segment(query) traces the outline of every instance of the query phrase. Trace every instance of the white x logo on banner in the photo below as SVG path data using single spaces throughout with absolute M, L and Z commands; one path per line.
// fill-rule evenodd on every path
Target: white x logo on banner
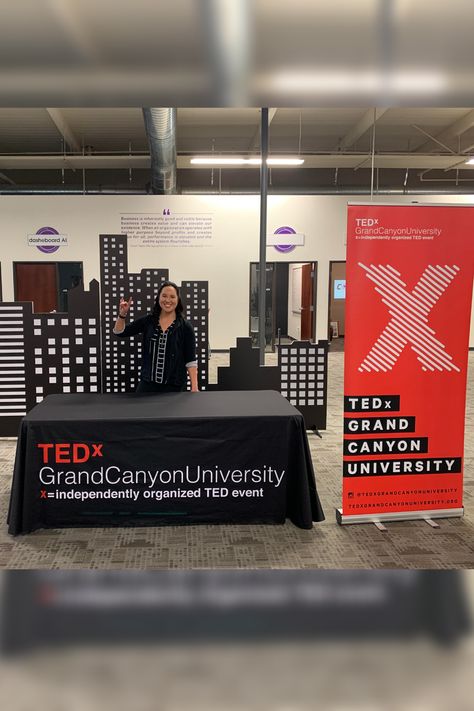
M 434 306 L 461 269 L 457 266 L 439 265 L 427 267 L 412 292 L 407 291 L 406 285 L 401 279 L 401 274 L 390 265 L 374 265 L 366 266 L 359 262 L 359 266 L 366 272 L 366 276 L 376 284 L 375 290 L 382 296 L 382 302 L 388 306 L 389 312 L 392 317 L 358 368 L 360 372 L 386 372 L 392 370 L 405 346 L 409 344 L 425 371 L 461 371 L 453 362 L 453 357 L 446 352 L 444 344 L 435 338 L 435 331 L 428 326 L 428 316 Z

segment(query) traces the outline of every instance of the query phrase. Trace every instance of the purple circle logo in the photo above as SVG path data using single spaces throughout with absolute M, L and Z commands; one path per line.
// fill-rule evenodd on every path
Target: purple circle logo
M 36 246 L 38 250 L 44 253 L 49 254 L 56 252 L 59 248 L 59 245 L 44 245 L 40 246 Z M 59 235 L 59 232 L 54 228 L 46 226 L 39 229 L 36 233 L 38 235 Z
M 283 243 L 279 245 L 275 245 L 276 250 L 282 253 L 289 253 L 295 249 L 295 245 L 289 245 Z M 296 231 L 291 227 L 287 226 L 283 226 L 275 230 L 274 234 L 296 234 Z

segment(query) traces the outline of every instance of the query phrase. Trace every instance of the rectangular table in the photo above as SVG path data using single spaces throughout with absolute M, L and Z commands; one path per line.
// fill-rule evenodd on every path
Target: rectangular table
M 311 528 L 312 522 L 324 519 L 316 488 L 313 468 L 302 415 L 276 391 L 234 391 L 218 392 L 151 394 L 77 394 L 48 396 L 23 419 L 18 440 L 8 520 L 10 533 L 16 535 L 41 528 L 177 524 L 192 523 L 283 523 L 287 517 L 300 528 Z

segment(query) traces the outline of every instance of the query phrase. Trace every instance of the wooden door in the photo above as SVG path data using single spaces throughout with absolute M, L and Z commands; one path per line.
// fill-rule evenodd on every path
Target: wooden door
M 34 313 L 58 311 L 58 297 L 56 264 L 15 263 L 15 300 L 22 302 L 33 301 L 33 309 Z
M 302 265 L 301 298 L 301 340 L 311 340 L 312 336 L 313 306 L 313 266 L 311 263 Z

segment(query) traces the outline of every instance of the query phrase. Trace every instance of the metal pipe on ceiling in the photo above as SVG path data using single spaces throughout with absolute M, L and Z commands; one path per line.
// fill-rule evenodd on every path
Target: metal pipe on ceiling
M 337 196 L 366 195 L 370 196 L 370 190 L 366 188 L 340 188 L 284 189 L 277 188 L 268 191 L 268 195 L 298 195 L 302 196 L 331 195 Z M 72 188 L 68 189 L 58 188 L 47 188 L 9 187 L 5 185 L 0 185 L 0 195 L 84 195 L 82 188 Z M 378 195 L 448 195 L 465 194 L 465 190 L 421 188 L 413 188 L 407 189 L 397 188 L 389 189 L 378 189 Z M 229 191 L 221 190 L 183 189 L 179 194 L 188 195 L 246 195 L 250 196 L 259 195 L 259 191 L 253 190 L 235 190 Z M 85 195 L 143 195 L 147 193 L 144 189 L 126 189 L 110 188 L 96 189 L 86 189 Z M 459 178 L 457 182 L 473 182 L 474 179 Z M 428 179 L 424 178 L 422 182 L 439 182 L 439 179 Z M 455 182 L 455 179 L 442 179 L 443 183 Z
M 176 193 L 176 165 L 177 161 L 176 150 L 176 138 L 177 110 L 173 108 L 143 108 L 144 122 L 150 149 L 151 163 L 151 193 L 156 194 L 163 194 L 167 195 Z
M 268 195 L 286 195 L 290 196 L 297 195 L 303 196 L 328 195 L 345 195 L 349 196 L 354 195 L 366 195 L 370 196 L 370 189 L 364 188 L 318 188 L 304 189 L 292 188 L 282 189 L 276 188 L 268 191 Z M 412 188 L 407 190 L 400 188 L 383 188 L 378 190 L 378 195 L 426 195 L 463 194 L 463 191 L 448 189 L 434 189 Z M 224 190 L 219 193 L 214 190 L 197 190 L 183 189 L 180 194 L 187 195 L 212 195 L 216 194 L 231 195 L 257 195 L 260 193 L 255 190 Z M 442 182 L 451 182 L 447 179 Z M 460 179 L 466 181 L 471 179 Z M 426 178 L 423 182 L 427 182 Z
M 86 189 L 84 192 L 83 188 L 30 188 L 24 187 L 20 189 L 16 188 L 8 189 L 1 185 L 0 190 L 0 195 L 87 195 L 142 195 L 146 194 L 145 190 L 134 190 L 130 189 L 124 190 L 112 188 L 100 189 Z

